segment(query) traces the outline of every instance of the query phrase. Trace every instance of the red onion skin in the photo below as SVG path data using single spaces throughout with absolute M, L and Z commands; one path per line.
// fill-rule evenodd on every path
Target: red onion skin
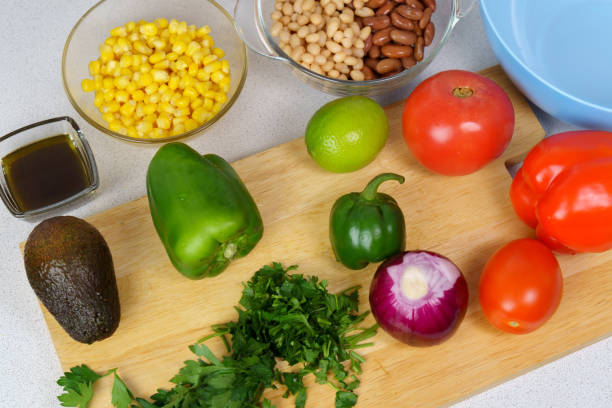
M 379 266 L 371 283 L 369 299 L 372 312 L 379 325 L 393 337 L 407 344 L 414 346 L 431 346 L 441 343 L 451 337 L 460 325 L 466 313 L 469 295 L 466 281 L 459 268 L 447 258 L 434 252 L 424 251 L 406 251 L 390 258 Z M 401 312 L 397 306 L 403 301 L 393 294 L 391 289 L 395 282 L 388 272 L 389 268 L 404 263 L 404 257 L 408 254 L 424 254 L 439 262 L 447 263 L 458 272 L 452 287 L 444 292 L 442 296 L 443 302 L 435 305 L 425 304 L 416 310 L 427 314 L 429 318 L 412 319 Z

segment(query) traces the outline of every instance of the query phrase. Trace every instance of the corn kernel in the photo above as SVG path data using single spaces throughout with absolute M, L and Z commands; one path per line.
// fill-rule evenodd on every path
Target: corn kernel
M 132 78 L 131 77 L 133 73 L 129 68 L 121 68 L 119 63 L 119 71 L 121 76 L 126 76 L 130 78 Z
M 120 121 L 127 127 L 128 127 L 132 126 L 135 122 L 136 121 L 133 117 L 120 115 Z
M 211 74 L 211 81 L 213 81 L 215 83 L 219 84 L 224 77 L 225 79 L 225 74 L 221 71 L 216 71 Z
M 187 25 L 185 21 L 180 21 L 177 27 L 177 34 L 183 34 L 187 32 Z
M 174 110 L 174 115 L 177 117 L 188 117 L 191 113 L 191 109 L 188 107 L 184 107 L 182 108 L 178 108 Z
M 130 81 L 126 87 L 125 90 L 131 94 L 132 94 L 139 88 L 136 82 Z
M 218 92 L 215 97 L 215 101 L 220 104 L 222 104 L 226 102 L 227 101 L 227 97 L 225 93 Z
M 188 72 L 189 74 L 194 77 L 197 75 L 199 69 L 198 68 L 198 64 L 197 64 L 194 62 L 193 62 L 189 65 Z
M 91 92 L 96 90 L 95 87 L 95 82 L 91 79 L 85 79 L 81 82 L 81 86 L 84 92 Z
M 176 53 L 180 55 L 184 53 L 185 52 L 187 47 L 185 43 L 181 41 L 177 41 L 173 44 L 172 48 L 172 52 Z
M 136 23 L 133 21 L 131 21 L 125 24 L 126 31 L 127 30 L 129 32 L 133 32 L 136 28 Z
M 203 107 L 205 110 L 210 111 L 212 108 L 214 104 L 214 101 L 210 98 L 205 98 L 204 100 Z
M 94 98 L 94 107 L 95 105 L 98 109 L 102 105 L 104 101 L 104 97 L 103 93 L 99 92 L 97 92 Z
M 223 60 L 222 62 L 221 60 L 221 71 L 228 75 L 230 74 L 229 63 L 227 60 Z
M 175 72 L 178 71 L 183 71 L 187 69 L 188 67 L 188 65 L 183 61 L 179 59 L 173 63 L 172 67 Z
M 133 46 L 135 50 L 142 54 L 149 55 L 153 52 L 143 41 L 138 40 L 133 43 Z
M 147 62 L 144 63 L 140 65 L 139 70 L 141 73 L 147 73 L 151 71 L 152 70 L 152 66 Z
M 183 76 L 180 81 L 179 83 L 179 87 L 180 89 L 184 89 L 188 87 L 193 86 L 195 83 L 195 81 L 193 77 L 187 74 L 188 75 Z
M 104 89 L 112 89 L 115 87 L 114 84 L 114 78 L 109 77 L 105 77 L 102 82 L 103 88 Z
M 209 112 L 205 109 L 201 107 L 202 108 L 195 109 L 192 114 L 191 116 L 196 122 L 201 123 L 205 122 L 208 118 L 209 116 Z
M 119 111 L 124 116 L 130 117 L 134 112 L 135 108 L 135 103 L 131 103 L 127 102 L 129 103 L 124 103 L 121 107 Z
M 172 134 L 174 136 L 179 135 L 185 132 L 185 125 L 181 123 L 178 123 L 180 124 L 175 125 L 171 131 L 171 136 Z
M 210 73 L 207 72 L 202 69 L 200 70 L 199 70 L 197 75 L 197 79 L 203 82 L 208 82 L 210 79 Z
M 170 34 L 176 34 L 177 32 L 178 27 L 179 23 L 176 19 L 172 19 L 169 23 L 168 29 Z
M 130 42 L 134 43 L 134 42 L 142 39 L 142 37 L 136 32 L 131 32 L 127 37 Z
M 112 90 L 105 90 L 103 94 L 104 102 L 110 102 L 114 100 L 115 96 L 115 91 L 111 89 Z
M 168 27 L 169 23 L 167 19 L 163 18 L 158 18 L 154 20 L 154 22 L 159 28 L 163 29 L 167 27 Z
M 221 109 L 223 105 L 224 104 L 220 102 L 216 102 L 218 103 L 215 103 L 211 111 L 213 115 L 216 115 Z
M 107 113 L 103 113 L 102 116 L 103 120 L 104 120 L 108 123 L 109 123 L 115 120 L 115 118 L 114 113 L 108 112 Z
M 145 115 L 150 115 L 157 111 L 157 106 L 155 103 L 151 103 L 144 106 L 143 111 Z
M 154 81 L 157 82 L 167 82 L 169 79 L 169 75 L 167 71 L 163 70 L 152 70 L 151 73 Z
M 183 96 L 188 99 L 193 100 L 197 98 L 198 98 L 198 92 L 192 87 L 188 87 L 184 89 Z
M 202 46 L 209 48 L 213 48 L 214 46 L 214 42 L 213 38 L 209 35 L 208 34 L 203 36 L 201 42 Z
M 225 76 L 219 83 L 218 85 L 221 87 L 222 86 L 229 86 L 231 82 L 231 80 L 229 76 Z
M 171 114 L 174 112 L 174 107 L 168 102 L 161 102 L 159 105 L 159 110 L 166 113 Z
M 159 51 L 163 51 L 166 47 L 167 44 L 166 41 L 158 37 L 155 37 L 151 42 L 152 46 L 157 50 Z
M 206 98 L 211 99 L 212 99 L 216 96 L 216 92 L 211 90 L 207 91 L 202 95 Z
M 149 95 L 151 95 L 157 92 L 159 85 L 158 87 L 157 83 L 151 83 L 144 88 L 145 92 Z
M 169 80 L 168 83 L 168 87 L 172 90 L 173 90 L 177 89 L 179 85 L 180 79 L 179 77 L 175 75 L 171 75 Z
M 131 93 L 132 100 L 139 102 L 143 100 L 145 95 L 145 93 L 140 89 L 138 89 Z
M 117 37 L 108 37 L 104 42 L 105 45 L 110 45 L 112 50 L 112 46 L 116 43 L 117 39 Z
M 149 102 L 155 104 L 159 103 L 161 101 L 161 97 L 162 95 L 156 92 L 156 93 L 151 94 L 149 97 Z
M 197 122 L 194 120 L 190 118 L 187 118 L 185 122 L 185 131 L 190 131 L 197 128 L 199 126 Z
M 166 130 L 159 128 L 154 128 L 150 134 L 151 137 L 154 138 L 163 138 L 167 137 L 168 132 Z
M 131 50 L 131 45 L 128 39 L 123 37 L 119 37 L 115 45 L 113 45 L 113 51 L 116 55 L 120 55 L 127 52 Z
M 154 68 L 160 70 L 164 70 L 169 68 L 170 66 L 170 61 L 166 60 L 161 61 L 154 65 Z
M 166 130 L 170 128 L 171 124 L 170 118 L 165 115 L 160 115 L 156 121 L 158 128 Z
M 169 39 L 170 35 L 168 28 L 165 28 L 160 32 L 159 37 L 163 39 Z
M 165 59 L 166 54 L 162 51 L 157 51 L 159 52 L 156 52 L 150 56 L 149 55 L 148 61 L 152 64 L 156 64 Z
M 185 53 L 185 55 L 190 56 L 192 56 L 195 52 L 201 48 L 201 46 L 198 42 L 194 41 L 192 41 L 188 43 Z
M 144 136 L 151 132 L 153 128 L 153 126 L 151 122 L 143 121 L 139 121 L 135 126 L 135 127 L 137 131 L 140 136 Z
M 114 79 L 114 84 L 117 89 L 125 89 L 130 82 L 130 78 L 127 76 L 121 76 Z
M 138 138 L 139 136 L 137 131 L 133 126 L 129 126 L 127 129 L 127 136 L 134 138 Z
M 94 76 L 100 73 L 101 64 L 100 60 L 93 60 L 95 61 L 91 61 L 88 66 L 90 75 Z
M 200 98 L 194 99 L 196 100 L 191 101 L 190 105 L 189 105 L 192 110 L 194 110 L 202 106 L 203 104 L 203 100 Z
M 123 26 L 119 26 L 121 27 L 116 27 L 110 30 L 110 35 L 113 37 L 124 37 L 127 35 L 127 31 L 125 27 Z
M 108 123 L 108 126 L 111 131 L 119 133 L 123 130 L 127 133 L 127 128 L 126 130 L 124 126 L 120 121 L 116 120 L 115 120 Z
M 210 33 L 211 31 L 210 27 L 207 25 L 206 25 L 199 28 L 196 33 L 197 37 L 202 38 L 206 35 Z
M 138 86 L 139 85 L 142 87 L 146 87 L 153 83 L 153 76 L 151 73 L 147 72 L 146 73 L 142 73 L 138 82 Z
M 184 97 L 179 97 L 177 98 L 175 103 L 173 104 L 178 108 L 183 108 L 189 106 L 190 102 L 190 98 L 188 97 L 182 96 Z
M 216 55 L 219 58 L 223 58 L 225 55 L 224 51 L 220 48 L 213 48 L 212 50 L 212 54 Z
M 121 103 L 125 103 L 129 100 L 130 96 L 130 95 L 127 91 L 121 90 L 120 90 L 115 93 L 115 99 L 116 101 Z
M 220 71 L 221 69 L 221 62 L 219 61 L 215 61 L 205 66 L 204 69 L 205 72 L 211 73 L 215 71 Z
M 210 82 L 206 81 L 207 82 L 196 82 L 194 86 L 198 93 L 202 95 L 204 95 L 205 92 L 209 90 L 211 86 Z
M 107 62 L 113 59 L 114 58 L 114 54 L 113 49 L 111 46 L 105 44 L 100 47 L 100 58 L 102 62 Z
M 141 25 L 139 29 L 140 33 L 144 35 L 149 37 L 154 36 L 158 33 L 158 26 L 153 23 L 148 23 Z
M 218 58 L 216 55 L 212 54 L 211 54 L 209 55 L 208 55 L 202 59 L 202 65 L 206 66 L 218 60 Z

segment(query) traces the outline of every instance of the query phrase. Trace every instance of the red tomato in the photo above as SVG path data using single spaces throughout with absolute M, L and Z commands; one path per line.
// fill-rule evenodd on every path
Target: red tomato
M 464 175 L 476 171 L 503 153 L 511 139 L 514 127 L 514 112 L 512 104 L 505 92 L 492 80 L 471 72 L 458 70 L 452 70 L 439 73 L 430 77 L 417 86 L 406 101 L 402 117 L 404 139 L 418 161 L 431 170 L 444 175 Z
M 484 313 L 489 322 L 499 329 L 512 333 L 521 334 L 530 332 L 540 327 L 554 314 L 561 300 L 563 283 L 561 271 L 557 261 L 551 250 L 537 240 L 529 239 L 518 239 L 507 244 L 494 253 L 488 261 L 480 278 L 479 291 L 479 300 Z
M 562 245 L 579 252 L 601 252 L 612 249 L 612 158 L 604 158 L 577 164 L 559 174 L 552 182 L 547 192 L 537 203 L 536 212 L 539 223 L 538 228 L 540 234 L 553 237 Z

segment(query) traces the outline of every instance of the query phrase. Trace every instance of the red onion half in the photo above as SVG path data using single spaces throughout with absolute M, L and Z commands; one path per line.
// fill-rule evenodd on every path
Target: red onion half
M 427 346 L 441 343 L 453 334 L 465 316 L 468 302 L 467 282 L 458 267 L 451 261 L 445 257 L 435 253 L 426 251 L 407 251 L 392 257 L 379 266 L 371 283 L 369 299 L 372 312 L 381 327 L 394 337 L 407 344 L 418 346 Z

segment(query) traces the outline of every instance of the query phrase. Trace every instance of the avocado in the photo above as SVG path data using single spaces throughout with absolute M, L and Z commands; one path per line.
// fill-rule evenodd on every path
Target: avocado
M 118 326 L 120 318 L 120 305 L 112 258 L 108 245 L 98 230 L 84 220 L 70 216 L 58 216 L 43 221 L 34 228 L 26 242 L 24 252 L 24 263 L 29 282 L 38 298 L 68 334 L 77 341 L 89 344 L 106 338 L 112 335 Z

